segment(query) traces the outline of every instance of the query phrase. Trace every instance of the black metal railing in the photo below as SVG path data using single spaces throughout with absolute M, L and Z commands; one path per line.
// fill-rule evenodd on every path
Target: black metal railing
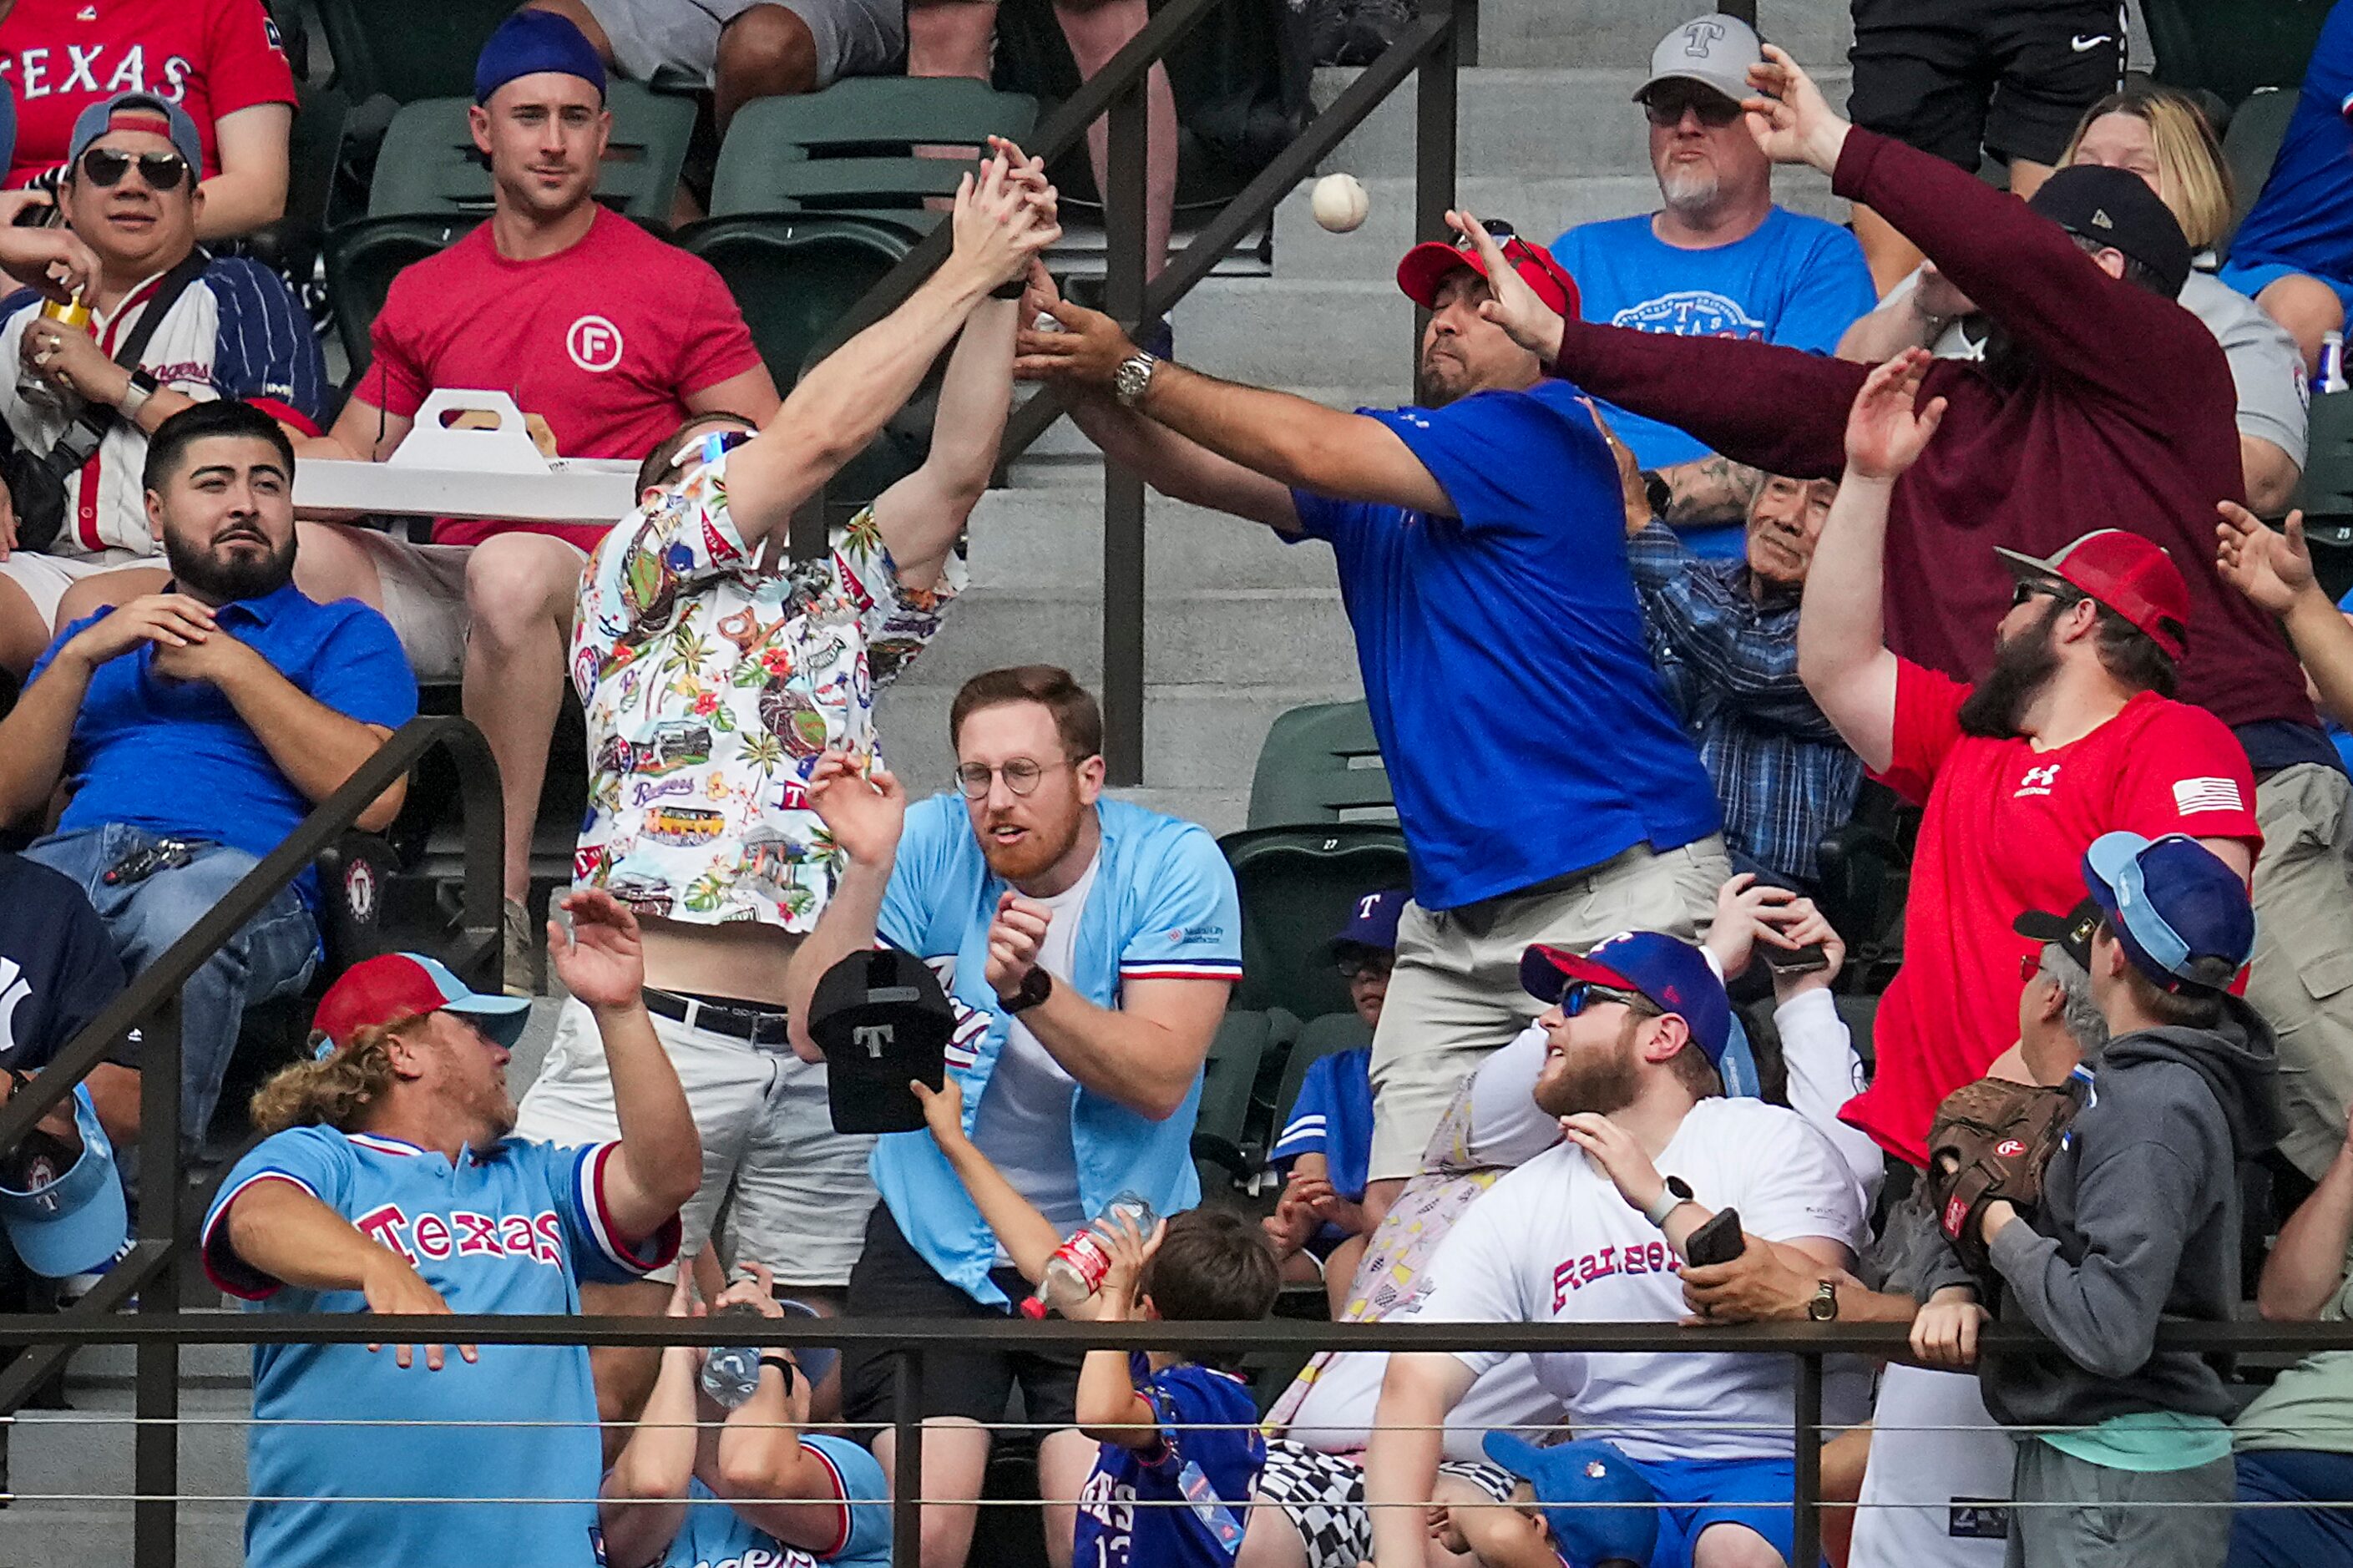
M 1823 1363 L 1830 1356 L 1905 1357 L 1909 1329 L 1901 1323 L 1804 1323 L 1690 1327 L 1663 1322 L 1465 1324 L 1422 1321 L 1339 1325 L 1287 1320 L 1218 1324 L 1046 1322 L 741 1318 L 729 1321 L 730 1342 L 882 1352 L 892 1359 L 892 1561 L 895 1568 L 920 1563 L 922 1476 L 920 1393 L 927 1356 L 1018 1346 L 1212 1352 L 1226 1359 L 1255 1352 L 1296 1356 L 1314 1350 L 1608 1353 L 1781 1353 L 1798 1360 L 1790 1418 L 1794 1445 L 1793 1563 L 1819 1562 L 1823 1505 L 1820 1460 Z M 134 1317 L 0 1315 L 0 1343 L 62 1347 L 129 1343 L 138 1348 L 142 1385 L 151 1355 L 175 1355 L 181 1344 L 361 1343 L 660 1346 L 707 1342 L 708 1322 L 663 1317 L 434 1315 L 142 1311 Z M 135 1443 L 134 1561 L 142 1568 L 169 1568 L 175 1560 L 171 1529 L 176 1515 L 175 1412 L 152 1414 L 142 1401 Z M 2353 1322 L 2173 1321 L 2158 1326 L 2158 1350 L 2244 1356 L 2353 1350 Z M 1979 1332 L 1980 1355 L 2050 1350 L 2044 1338 L 2018 1323 L 1990 1323 Z
M 167 1500 L 177 1475 L 178 1343 L 169 1326 L 181 1323 L 177 1262 L 197 1193 L 189 1191 L 183 1163 L 181 991 L 206 962 L 357 822 L 367 808 L 437 747 L 450 751 L 456 764 L 464 819 L 465 852 L 459 934 L 446 962 L 470 984 L 495 990 L 499 976 L 503 824 L 497 764 L 478 729 L 462 718 L 424 716 L 397 731 L 216 905 L 67 1044 L 52 1063 L 0 1107 L 0 1151 L 13 1147 L 136 1029 L 142 1083 L 138 1165 L 142 1188 L 133 1245 L 91 1291 L 60 1315 L 12 1321 L 46 1326 L 0 1339 L 31 1347 L 0 1373 L 0 1416 L 13 1413 L 53 1374 L 76 1343 L 135 1342 L 134 1403 L 135 1562 L 170 1564 L 176 1509 Z M 132 1322 L 163 1327 L 154 1334 L 131 1332 Z M 137 1320 L 117 1315 L 136 1296 Z

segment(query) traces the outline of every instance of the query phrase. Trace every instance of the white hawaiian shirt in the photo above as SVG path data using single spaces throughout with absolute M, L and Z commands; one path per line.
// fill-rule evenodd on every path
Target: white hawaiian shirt
M 829 745 L 874 753 L 873 694 L 927 645 L 963 581 L 962 563 L 951 556 L 943 586 L 928 593 L 902 586 L 869 509 L 833 533 L 831 554 L 820 562 L 762 569 L 734 528 L 726 508 L 723 457 L 622 521 L 600 542 L 585 573 L 573 637 L 571 674 L 586 710 L 591 773 L 589 808 L 575 856 L 575 886 L 604 888 L 639 913 L 699 924 L 754 921 L 804 933 L 814 925 L 837 878 L 837 856 L 826 829 L 809 806 L 805 781 Z

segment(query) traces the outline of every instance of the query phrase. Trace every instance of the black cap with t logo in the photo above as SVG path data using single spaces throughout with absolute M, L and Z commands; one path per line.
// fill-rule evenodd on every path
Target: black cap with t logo
M 827 1058 L 831 1121 L 837 1132 L 867 1134 L 919 1131 L 925 1127 L 922 1108 L 907 1085 L 915 1079 L 936 1089 L 944 1081 L 944 1048 L 955 1026 L 955 1011 L 929 964 L 895 948 L 850 954 L 827 971 L 817 984 L 810 1005 L 808 1030 Z

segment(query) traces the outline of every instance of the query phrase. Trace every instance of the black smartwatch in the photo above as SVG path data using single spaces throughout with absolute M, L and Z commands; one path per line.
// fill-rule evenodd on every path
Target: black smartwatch
M 785 1394 L 793 1393 L 797 1378 L 797 1367 L 791 1358 L 780 1351 L 770 1350 L 762 1353 L 759 1359 L 761 1366 L 776 1368 L 782 1375 Z
M 1029 970 L 1016 991 L 1009 995 L 999 995 L 997 999 L 1000 1008 L 1008 1016 L 1016 1016 L 1039 1005 L 1048 999 L 1052 988 L 1051 975 L 1040 965 L 1036 965 Z
M 1656 470 L 1643 469 L 1639 475 L 1644 489 L 1646 500 L 1653 519 L 1664 520 L 1672 500 L 1672 490 L 1668 481 Z

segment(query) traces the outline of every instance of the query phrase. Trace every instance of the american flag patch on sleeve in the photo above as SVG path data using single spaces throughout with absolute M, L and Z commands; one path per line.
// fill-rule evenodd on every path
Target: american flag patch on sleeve
M 2246 808 L 2238 781 L 2223 775 L 2178 780 L 2172 787 L 2177 811 L 2183 816 L 2219 811 L 2240 812 Z

